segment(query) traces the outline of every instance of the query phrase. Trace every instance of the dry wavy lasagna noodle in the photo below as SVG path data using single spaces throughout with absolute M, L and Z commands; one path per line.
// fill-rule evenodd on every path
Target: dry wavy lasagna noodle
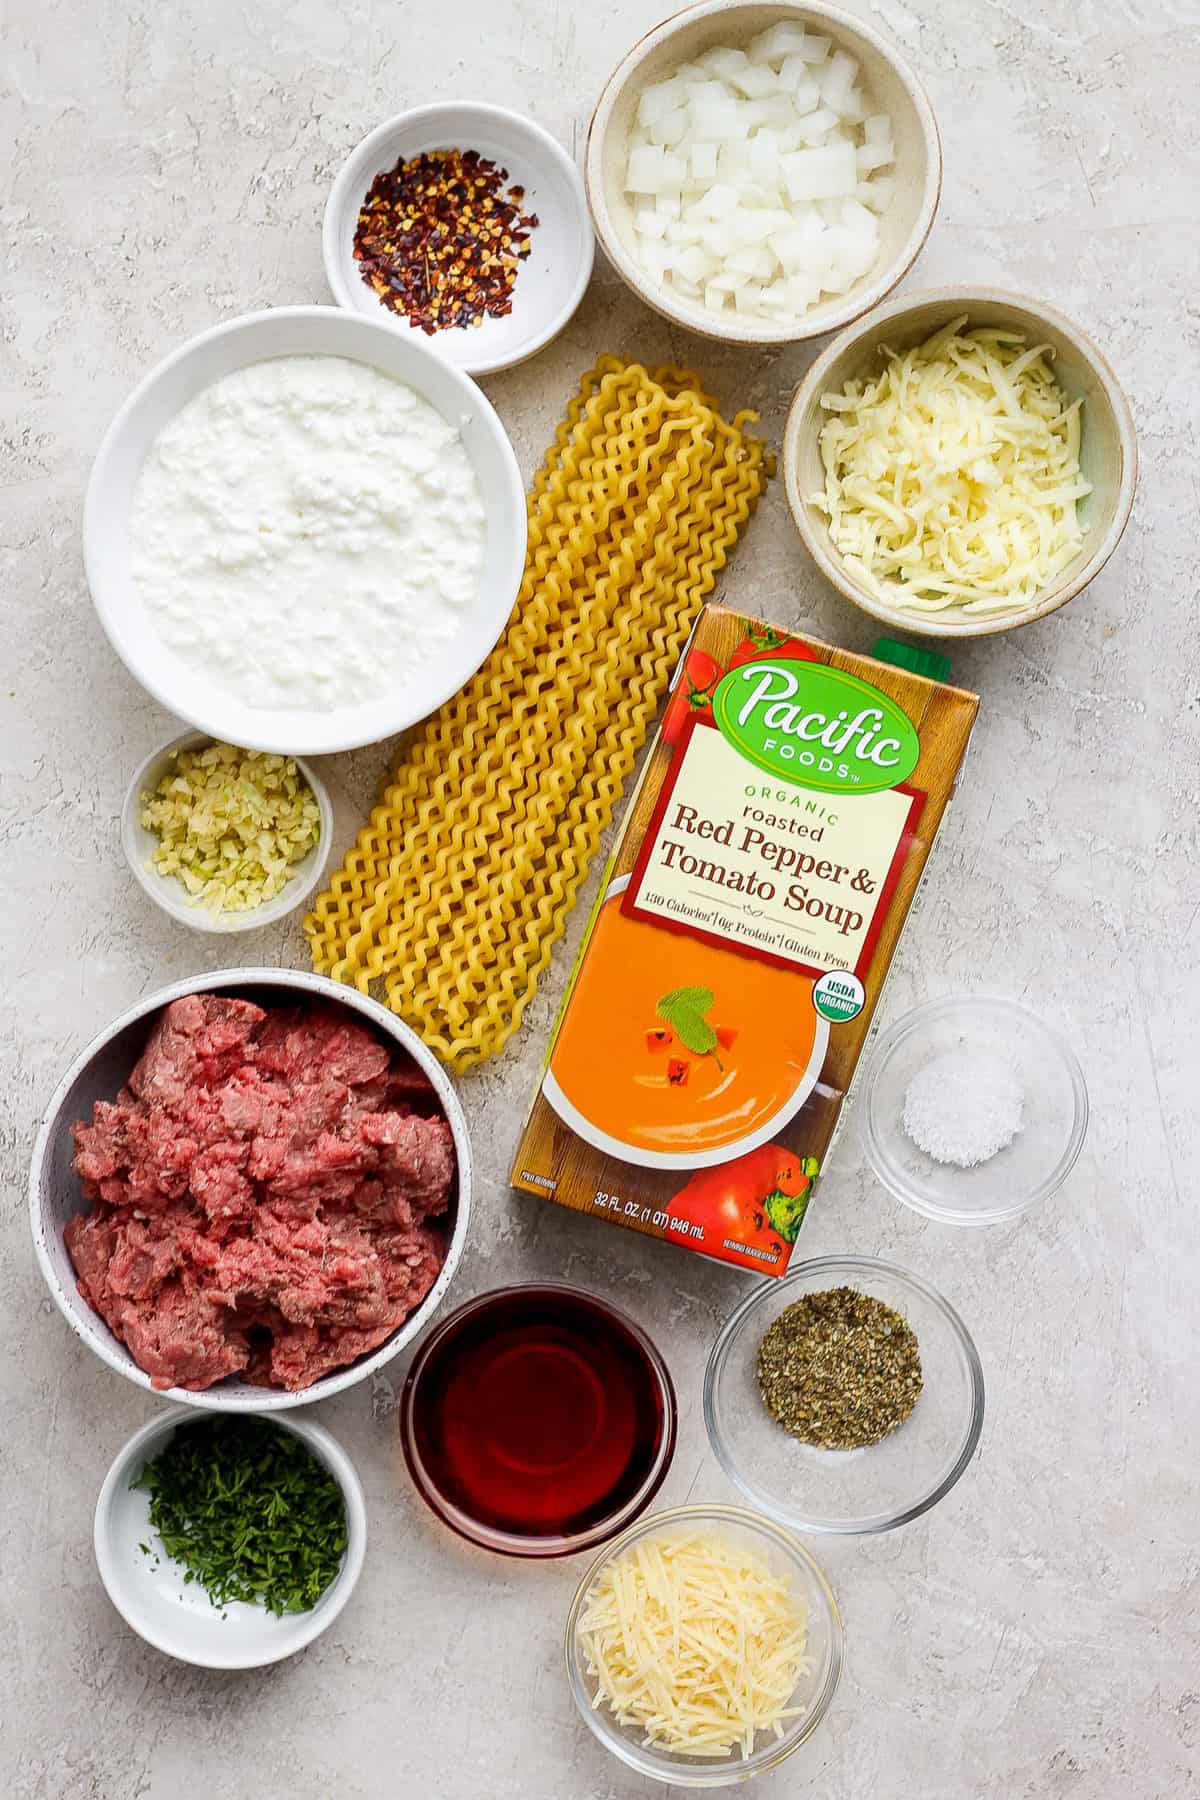
M 693 622 L 766 483 L 770 453 L 743 429 L 753 413 L 725 422 L 692 373 L 605 357 L 585 376 L 532 487 L 525 577 L 505 634 L 473 680 L 421 728 L 353 848 L 305 923 L 316 969 L 368 992 L 374 987 L 443 1060 L 460 1070 L 498 1052 L 517 1029 L 651 723 Z

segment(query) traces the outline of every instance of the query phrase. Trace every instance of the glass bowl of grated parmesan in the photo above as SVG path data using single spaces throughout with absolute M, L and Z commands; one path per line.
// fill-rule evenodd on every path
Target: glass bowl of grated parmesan
M 858 1110 L 865 1153 L 876 1175 L 895 1197 L 926 1217 L 963 1226 L 1010 1221 L 1054 1194 L 1066 1180 L 1082 1148 L 1088 1120 L 1088 1095 L 1080 1063 L 1069 1045 L 1025 1005 L 1005 997 L 974 995 L 933 1000 L 904 1015 L 881 1036 L 864 1074 Z
M 843 1666 L 842 1624 L 834 1595 L 821 1569 L 801 1543 L 780 1525 L 738 1506 L 688 1505 L 651 1515 L 629 1528 L 596 1558 L 579 1585 L 566 1622 L 566 1660 L 569 1685 L 582 1717 L 603 1746 L 640 1775 L 680 1787 L 711 1788 L 739 1782 L 774 1769 L 810 1739 L 830 1706 Z

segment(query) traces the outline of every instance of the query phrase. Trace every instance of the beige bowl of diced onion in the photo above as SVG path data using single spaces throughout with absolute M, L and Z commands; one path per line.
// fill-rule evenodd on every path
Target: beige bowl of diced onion
M 942 160 L 936 122 L 924 89 L 903 59 L 870 26 L 834 8 L 705 0 L 656 26 L 632 48 L 609 78 L 592 115 L 585 154 L 585 183 L 597 238 L 621 278 L 654 310 L 692 331 L 727 342 L 764 346 L 806 340 L 836 330 L 879 304 L 910 268 L 927 238 L 941 194 Z M 667 213 L 666 239 L 675 226 L 673 193 L 645 194 L 629 188 L 631 147 L 640 149 L 643 163 L 685 158 L 687 213 L 713 208 L 704 249 L 729 258 L 689 293 L 674 268 L 662 269 L 661 242 L 646 237 L 653 212 Z M 832 218 L 833 198 L 806 197 L 814 170 L 808 150 L 830 151 L 835 137 L 861 164 L 856 186 L 835 198 L 850 203 L 850 221 Z M 726 84 L 726 94 L 697 95 L 655 118 L 665 83 L 696 80 L 695 59 L 716 55 L 719 61 L 705 75 Z M 743 251 L 751 258 L 764 246 L 742 239 L 760 208 L 780 212 L 767 247 L 777 260 L 772 272 L 754 276 L 733 265 Z M 741 183 L 758 180 L 763 165 L 755 149 L 752 173 L 726 173 L 723 158 L 750 154 L 754 140 L 774 167 L 775 190 L 747 191 Z M 787 92 L 803 116 L 790 123 L 747 123 L 746 107 L 779 105 Z M 762 293 L 742 304 L 750 284 L 776 289 L 785 276 L 789 285 L 769 316 L 758 314 Z M 719 60 L 720 51 L 753 61 L 751 92 L 742 94 L 734 66 Z M 694 160 L 715 150 L 719 162 L 714 176 Z M 673 144 L 658 141 L 677 130 L 682 116 L 686 136 Z M 813 120 L 827 119 L 826 135 L 812 136 Z M 638 180 L 663 178 L 660 168 Z M 774 33 L 779 54 L 767 54 Z
M 847 598 L 875 619 L 912 635 L 947 638 L 981 637 L 1005 632 L 1047 616 L 1079 593 L 1095 577 L 1115 550 L 1129 517 L 1137 482 L 1137 443 L 1131 411 L 1115 375 L 1103 355 L 1075 323 L 1044 304 L 997 289 L 953 287 L 896 299 L 841 333 L 815 361 L 796 392 L 784 430 L 783 465 L 788 500 L 801 537 L 818 567 Z M 1089 490 L 1074 502 L 1074 541 L 1059 540 L 1057 566 L 1042 580 L 1036 558 L 1020 564 L 1007 554 L 1011 540 L 994 540 L 1007 552 L 981 573 L 981 597 L 950 602 L 930 589 L 916 605 L 892 576 L 867 565 L 843 547 L 854 540 L 853 524 L 842 523 L 836 544 L 829 504 L 829 475 L 822 454 L 822 430 L 833 415 L 822 397 L 843 397 L 848 382 L 871 383 L 885 370 L 888 350 L 901 359 L 961 319 L 961 334 L 993 330 L 1020 335 L 1025 344 L 1008 352 L 1021 358 L 1039 346 L 1049 346 L 1045 363 L 1069 412 L 1080 402 L 1076 415 L 1078 485 Z M 878 491 L 858 478 L 854 507 L 882 507 L 896 500 L 894 417 L 881 423 L 879 443 L 863 452 L 877 455 Z M 910 422 L 909 458 L 919 454 L 921 433 Z M 835 466 L 840 494 L 849 464 L 840 459 Z M 915 523 L 906 520 L 899 543 L 918 533 Z M 937 506 L 940 497 L 928 487 L 920 504 Z M 983 579 L 996 585 L 994 596 L 982 595 Z M 915 558 L 906 579 L 926 564 Z M 1030 497 L 1013 493 L 1007 508 Z M 931 415 L 923 410 L 921 431 Z
M 194 930 L 212 934 L 233 934 L 270 926 L 297 910 L 310 897 L 326 866 L 331 845 L 333 814 L 328 792 L 310 764 L 300 759 L 252 754 L 257 762 L 274 766 L 292 762 L 300 782 L 310 791 L 320 816 L 316 842 L 288 868 L 287 878 L 276 893 L 247 906 L 245 893 L 230 892 L 230 905 L 218 907 L 205 895 L 191 893 L 179 875 L 161 872 L 154 864 L 163 839 L 141 821 L 147 795 L 153 795 L 184 752 L 198 752 L 216 743 L 209 734 L 192 731 L 171 740 L 150 754 L 135 771 L 124 800 L 121 819 L 121 843 L 131 871 L 148 896 L 174 920 Z M 228 885 L 237 888 L 236 872 Z

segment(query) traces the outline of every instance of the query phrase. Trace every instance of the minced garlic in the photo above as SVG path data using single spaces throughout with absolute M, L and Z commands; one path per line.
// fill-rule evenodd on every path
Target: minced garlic
M 179 751 L 153 793 L 142 794 L 141 825 L 159 836 L 160 843 L 149 865 L 158 875 L 177 878 L 194 901 L 218 912 L 248 912 L 278 894 L 320 837 L 320 813 L 317 800 L 291 758 L 214 742 L 202 749 Z
M 966 614 L 998 612 L 1031 604 L 1079 552 L 1084 538 L 1075 505 L 1092 491 L 1080 470 L 1080 400 L 1068 404 L 1051 371 L 1048 345 L 1027 346 L 1020 333 L 998 329 L 965 330 L 965 314 L 902 356 L 890 351 L 877 378 L 849 380 L 841 392 L 821 395 L 821 406 L 829 415 L 819 434 L 825 486 L 809 500 L 828 516 L 830 537 L 848 569 L 878 598 L 915 611 L 938 612 L 957 606 Z

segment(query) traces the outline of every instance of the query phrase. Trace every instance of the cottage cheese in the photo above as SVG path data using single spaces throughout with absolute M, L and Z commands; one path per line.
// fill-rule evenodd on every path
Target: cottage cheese
M 132 576 L 154 625 L 169 648 L 201 674 L 252 708 L 332 710 L 411 686 L 433 654 L 459 633 L 478 590 L 486 522 L 476 479 L 459 435 L 431 405 L 402 383 L 357 362 L 330 356 L 279 357 L 241 369 L 201 392 L 162 430 L 151 449 L 136 490 L 131 519 Z

